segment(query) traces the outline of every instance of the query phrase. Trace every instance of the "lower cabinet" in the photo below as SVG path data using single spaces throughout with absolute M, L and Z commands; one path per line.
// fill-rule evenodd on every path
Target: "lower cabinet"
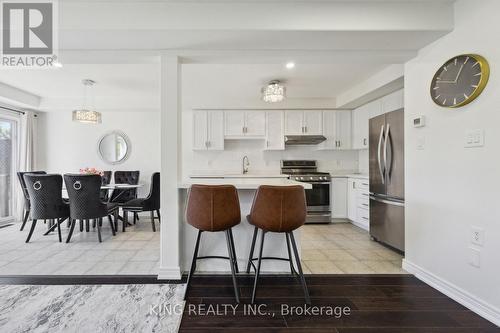
M 347 178 L 332 178 L 331 195 L 332 218 L 340 219 L 344 219 L 348 217 L 347 206 L 348 208 L 348 200 L 347 196 L 348 182 Z
M 348 210 L 348 219 L 354 224 L 366 230 L 369 230 L 369 184 L 367 179 L 355 178 L 350 178 L 347 180 L 348 190 L 347 188 Z

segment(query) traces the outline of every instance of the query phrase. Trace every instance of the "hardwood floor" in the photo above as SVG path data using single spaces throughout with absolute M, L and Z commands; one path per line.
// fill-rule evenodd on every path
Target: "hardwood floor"
M 287 276 L 261 276 L 257 293 L 257 303 L 262 305 L 262 314 L 249 314 L 248 304 L 250 299 L 253 283 L 252 276 L 238 278 L 242 301 L 234 311 L 227 304 L 235 306 L 231 278 L 227 276 L 208 276 L 198 275 L 193 278 L 192 287 L 189 293 L 179 332 L 257 332 L 262 333 L 291 332 L 386 333 L 406 332 L 411 333 L 472 332 L 477 333 L 500 332 L 499 328 L 414 277 L 410 275 L 310 275 L 306 277 L 312 300 L 310 311 L 314 307 L 323 308 L 323 315 L 293 315 L 281 310 L 283 305 L 304 307 L 303 293 L 298 280 Z M 351 310 L 349 315 L 336 316 L 327 312 L 325 306 Z M 224 305 L 228 310 L 225 316 Z

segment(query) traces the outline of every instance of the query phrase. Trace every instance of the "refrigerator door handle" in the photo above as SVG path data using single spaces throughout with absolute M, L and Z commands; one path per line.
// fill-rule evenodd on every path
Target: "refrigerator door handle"
M 382 142 L 384 134 L 384 125 L 382 125 L 381 128 L 378 145 L 377 152 L 377 159 L 380 175 L 382 179 L 382 184 L 385 184 L 385 173 L 384 169 L 381 164 L 381 154 Z
M 387 148 L 388 148 L 387 144 L 389 140 L 390 130 L 390 124 L 387 124 L 386 134 L 384 140 L 383 157 L 385 170 L 387 179 L 386 179 L 388 184 L 390 180 L 390 163 L 388 166 L 387 161 Z
M 404 202 L 388 200 L 383 199 L 370 195 L 370 200 L 371 200 L 382 203 L 390 205 L 398 206 L 403 207 L 405 206 L 405 204 Z

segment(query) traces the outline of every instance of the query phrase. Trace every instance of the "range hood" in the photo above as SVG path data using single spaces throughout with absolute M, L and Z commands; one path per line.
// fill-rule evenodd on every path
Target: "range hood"
M 322 135 L 288 135 L 286 136 L 285 137 L 285 144 L 290 146 L 291 145 L 316 145 L 326 140 L 326 137 Z

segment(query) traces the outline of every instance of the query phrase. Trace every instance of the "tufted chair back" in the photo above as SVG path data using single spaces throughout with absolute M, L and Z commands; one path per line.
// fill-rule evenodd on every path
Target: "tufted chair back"
M 69 216 L 69 208 L 67 204 L 62 201 L 62 179 L 61 175 L 55 174 L 41 174 L 25 173 L 23 177 L 26 185 L 26 189 L 28 193 L 31 207 L 30 214 L 32 219 L 53 219 L 65 217 Z
M 72 219 L 93 219 L 105 216 L 107 215 L 107 209 L 106 204 L 103 203 L 100 198 L 101 176 L 97 175 L 65 174 L 64 179 L 70 202 L 70 215 Z
M 17 172 L 17 175 L 23 192 L 25 209 L 28 209 L 30 206 L 29 198 L 29 194 L 26 187 L 26 183 L 24 179 L 24 174 L 36 174 L 40 175 L 45 174 L 47 173 L 44 171 L 34 171 L 30 172 Z
M 137 185 L 139 181 L 140 171 L 114 171 L 114 178 L 115 184 L 126 184 Z M 116 189 L 113 193 L 111 201 L 116 202 L 123 203 L 133 199 L 137 198 L 137 189 L 130 189 L 126 190 Z
M 151 178 L 151 183 L 150 192 L 148 196 L 144 201 L 144 210 L 147 211 L 157 210 L 160 209 L 160 173 L 158 172 L 154 172 Z
M 101 177 L 102 181 L 102 185 L 106 185 L 110 184 L 111 181 L 112 171 L 103 171 L 103 175 Z M 107 201 L 108 199 L 108 190 L 101 190 L 100 195 L 102 201 Z

